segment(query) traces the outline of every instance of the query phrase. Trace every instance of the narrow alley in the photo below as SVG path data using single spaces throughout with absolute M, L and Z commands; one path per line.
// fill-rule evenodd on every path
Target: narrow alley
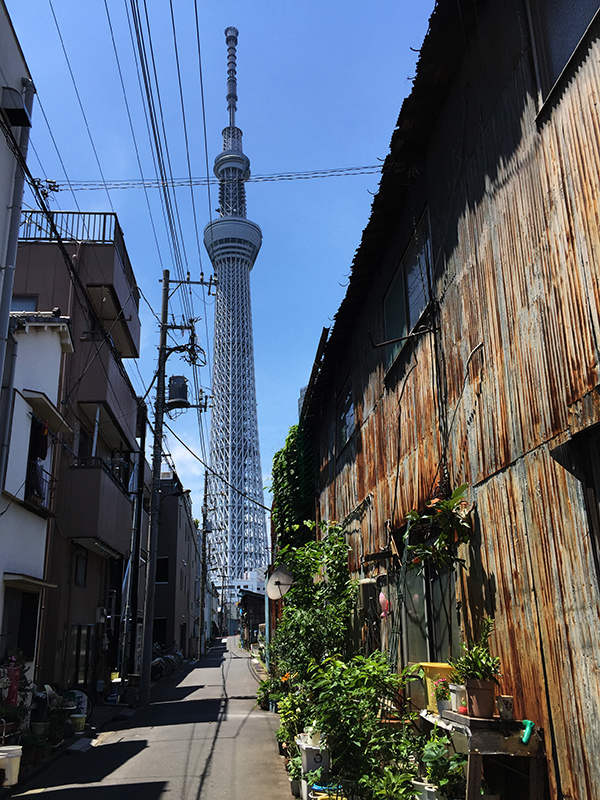
M 255 697 L 257 682 L 250 655 L 237 646 L 237 637 L 219 643 L 200 661 L 181 670 L 153 693 L 151 705 L 137 711 L 125 722 L 112 722 L 99 734 L 96 745 L 82 755 L 63 756 L 14 795 L 24 798 L 41 794 L 52 800 L 155 800 L 167 797 L 172 800 L 281 800 L 289 795 L 289 783 L 274 735 L 278 724 L 275 714 L 257 709 Z

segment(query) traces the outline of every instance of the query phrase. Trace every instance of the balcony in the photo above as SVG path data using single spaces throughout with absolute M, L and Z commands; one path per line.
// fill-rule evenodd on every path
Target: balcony
M 128 476 L 120 463 L 111 465 L 99 458 L 77 458 L 70 468 L 70 501 L 68 509 L 64 514 L 61 526 L 67 538 L 76 540 L 81 544 L 106 556 L 116 557 L 125 555 L 130 548 L 133 505 L 125 482 Z
M 117 349 L 123 358 L 138 357 L 140 341 L 139 293 L 116 214 L 103 213 L 51 212 L 52 224 L 46 215 L 40 212 L 28 212 L 21 225 L 20 240 L 31 242 L 57 242 L 57 234 L 63 242 L 76 242 L 78 246 L 76 268 L 105 330 L 110 334 Z
M 90 430 L 94 429 L 98 411 L 100 412 L 99 425 L 101 435 L 112 450 L 135 450 L 135 443 L 138 406 L 137 400 L 126 382 L 107 348 L 102 348 L 95 356 L 89 367 L 80 379 L 77 395 L 78 405 L 88 419 Z M 72 376 L 75 381 L 85 367 L 85 361 L 74 360 L 70 366 Z M 82 347 L 81 354 L 82 358 L 85 354 Z
M 35 459 L 29 459 L 27 463 L 26 479 L 23 502 L 26 507 L 45 517 L 51 516 L 51 504 L 52 496 L 56 487 L 56 479 L 43 467 L 43 463 Z

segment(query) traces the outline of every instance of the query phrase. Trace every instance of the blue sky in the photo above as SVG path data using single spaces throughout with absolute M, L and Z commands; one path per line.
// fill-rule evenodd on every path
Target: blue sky
M 378 0 L 374 4 L 343 1 L 203 0 L 198 5 L 209 168 L 221 149 L 221 130 L 227 125 L 225 27 L 238 27 L 238 122 L 254 176 L 375 165 L 385 158 L 403 98 L 410 92 L 419 50 L 434 0 Z M 140 179 L 140 172 L 109 28 L 111 21 L 140 160 L 146 178 L 155 177 L 127 19 L 125 0 L 5 0 L 50 127 L 37 104 L 28 163 L 35 177 L 53 179 L 65 188 L 53 196 L 51 208 L 69 210 L 91 211 L 117 211 L 136 278 L 151 307 L 159 314 L 162 268 L 173 268 L 157 189 L 147 190 L 159 242 L 157 251 L 145 194 L 140 188 L 68 192 L 67 180 L 86 181 Z M 304 180 L 247 183 L 248 217 L 263 229 L 263 245 L 251 276 L 259 431 L 265 484 L 274 454 L 283 444 L 288 430 L 296 421 L 299 390 L 307 383 L 322 328 L 329 326 L 339 305 L 379 180 L 377 175 Z M 174 42 L 179 59 L 192 177 L 207 176 L 194 7 L 194 0 L 173 0 L 176 36 L 174 40 L 169 0 L 146 0 L 173 176 L 185 179 L 188 170 Z M 196 241 L 218 204 L 215 189 L 194 187 L 195 224 L 189 186 L 176 190 L 188 266 L 193 279 L 211 272 L 209 258 Z M 128 363 L 132 381 L 142 395 L 155 370 L 158 340 L 157 321 L 146 302 L 141 305 L 142 349 L 138 371 Z M 169 442 L 182 482 L 191 489 L 196 515 L 200 515 L 203 467 L 173 438 Z M 212 358 L 212 306 L 199 295 L 193 300 L 202 344 Z M 202 455 L 196 415 L 189 411 L 170 424 L 192 449 Z M 53 7 L 83 110 L 83 116 L 52 12 Z M 167 374 L 186 374 L 186 367 L 171 357 Z M 202 385 L 210 392 L 209 367 L 201 371 Z M 173 314 L 182 314 L 177 299 L 173 297 Z

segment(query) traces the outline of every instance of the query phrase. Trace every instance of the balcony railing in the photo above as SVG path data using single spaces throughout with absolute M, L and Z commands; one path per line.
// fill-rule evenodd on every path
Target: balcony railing
M 54 211 L 47 215 L 42 212 L 24 212 L 22 218 L 19 238 L 24 241 L 57 241 L 56 230 L 60 238 L 66 242 L 74 241 L 89 244 L 113 244 L 117 251 L 126 277 L 136 302 L 136 307 L 139 307 L 139 295 L 130 261 L 125 246 L 122 232 L 116 214 L 103 212 L 90 212 L 86 213 Z
M 38 508 L 49 511 L 53 492 L 56 484 L 56 480 L 48 471 L 44 469 L 42 464 L 36 460 L 29 459 L 27 467 L 24 500 L 28 503 L 34 505 Z
M 84 545 L 102 549 L 106 551 L 125 555 L 130 545 L 133 514 L 133 501 L 126 484 L 127 476 L 123 473 L 119 473 L 120 466 L 115 463 L 111 465 L 99 457 L 74 458 L 69 475 L 70 503 L 68 509 L 63 509 L 63 516 L 59 516 L 59 523 L 66 538 L 75 539 Z
M 128 485 L 130 473 L 130 463 L 125 459 L 116 458 L 108 462 L 99 457 L 79 457 L 74 459 L 72 466 L 76 468 L 94 469 L 101 468 L 104 473 L 109 476 L 115 485 L 124 493 L 129 496 L 130 494 Z

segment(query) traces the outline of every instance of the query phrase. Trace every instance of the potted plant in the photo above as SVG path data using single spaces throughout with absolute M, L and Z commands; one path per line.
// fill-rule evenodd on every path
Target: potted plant
M 466 784 L 464 773 L 464 766 L 467 760 L 466 755 L 457 753 L 449 754 L 450 740 L 447 736 L 438 733 L 436 724 L 423 750 L 422 760 L 425 770 L 428 785 L 426 790 L 431 798 L 456 798 L 465 796 Z M 431 787 L 436 787 L 432 792 Z
M 379 798 L 382 800 L 413 800 L 415 794 L 412 779 L 413 777 L 411 773 L 398 770 L 389 765 L 383 767 L 380 775 L 376 778 L 369 781 L 369 786 L 373 798 Z
M 0 724 L 0 737 L 3 733 L 6 735 L 18 730 L 28 713 L 28 708 L 23 705 L 9 706 L 0 706 L 0 720 L 4 720 L 4 725 Z
M 467 706 L 469 716 L 484 718 L 492 718 L 494 710 L 494 690 L 500 675 L 500 658 L 492 655 L 489 646 L 489 639 L 494 628 L 494 619 L 486 617 L 482 623 L 481 635 L 477 642 L 461 643 L 463 654 L 460 658 L 452 662 L 454 683 L 466 685 L 467 695 Z
M 287 765 L 286 764 L 290 782 L 290 787 L 292 795 L 297 797 L 300 796 L 300 782 L 302 778 L 302 758 L 300 754 L 289 759 Z
M 439 715 L 441 716 L 444 710 L 450 710 L 451 706 L 450 687 L 449 679 L 438 676 L 433 683 L 433 692 L 437 705 Z
M 265 710 L 269 710 L 269 701 L 270 685 L 271 681 L 267 678 L 260 681 L 256 694 L 257 698 L 257 704 L 260 709 Z

